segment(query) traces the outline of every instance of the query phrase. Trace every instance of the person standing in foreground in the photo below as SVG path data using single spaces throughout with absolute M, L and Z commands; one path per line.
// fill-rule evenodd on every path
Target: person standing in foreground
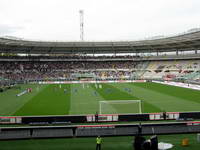
M 96 139 L 96 150 L 101 150 L 101 145 L 102 139 L 99 135 Z

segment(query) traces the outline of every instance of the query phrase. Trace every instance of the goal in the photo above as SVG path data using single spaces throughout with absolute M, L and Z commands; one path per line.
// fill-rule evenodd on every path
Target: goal
M 109 100 L 107 101 L 99 101 L 99 113 L 102 114 L 123 114 L 127 113 L 125 114 L 134 113 L 142 113 L 142 107 L 141 100 Z

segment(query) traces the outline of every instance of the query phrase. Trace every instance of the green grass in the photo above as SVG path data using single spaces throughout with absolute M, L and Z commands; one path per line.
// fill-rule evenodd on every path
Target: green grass
M 25 106 L 20 109 L 16 112 L 15 111 L 15 115 L 21 116 L 22 115 L 39 115 L 43 114 L 54 115 L 62 115 L 67 114 L 69 113 L 70 103 L 70 99 L 71 91 L 70 86 L 69 84 L 65 84 L 67 85 L 63 85 L 60 89 L 58 85 L 47 85 L 45 88 L 38 92 L 38 94 L 31 98 L 25 105 Z M 64 89 L 65 89 L 69 92 L 64 93 Z
M 149 112 L 158 112 L 167 111 L 171 112 L 180 111 L 200 111 L 200 91 L 177 87 L 159 84 L 157 83 L 112 83 L 108 84 L 101 84 L 103 88 L 96 88 L 94 84 L 74 84 L 64 84 L 60 89 L 59 85 L 21 85 L 21 89 L 15 89 L 7 90 L 6 92 L 0 93 L 0 115 L 56 115 L 79 114 L 93 114 L 97 111 L 99 111 L 99 101 L 122 100 L 142 100 L 142 112 L 148 113 Z M 134 106 L 129 105 L 125 107 L 121 105 L 114 105 L 109 108 L 114 110 L 118 113 L 125 113 L 129 111 L 124 111 L 130 109 Z M 19 97 L 16 97 L 16 94 L 20 92 L 29 87 L 33 88 L 33 93 L 28 93 Z M 64 89 L 67 89 L 67 93 L 64 93 Z M 132 113 L 135 113 L 134 108 Z
M 182 88 L 174 86 L 160 84 L 158 83 L 139 83 L 141 84 L 136 83 L 136 86 L 141 87 L 146 89 L 150 89 L 150 90 L 158 92 L 172 96 L 187 100 L 192 101 L 199 103 L 200 103 L 199 96 L 200 98 L 200 92 L 197 90 L 190 89 L 186 88 Z
M 120 100 L 142 100 L 142 108 L 143 112 L 160 112 L 164 110 L 167 111 L 200 111 L 200 91 L 154 83 L 114 83 L 112 84 L 102 84 L 102 88 L 96 89 L 95 84 L 84 84 L 84 89 L 82 84 L 70 84 L 62 85 L 61 89 L 58 85 L 21 85 L 21 89 L 12 89 L 2 93 L 0 93 L 0 115 L 55 115 L 78 114 L 93 114 L 99 110 L 99 101 Z M 40 139 L 24 140 L 0 141 L 0 150 L 59 150 L 95 150 L 95 138 L 64 138 L 62 139 Z M 169 135 L 165 136 L 159 136 L 159 141 L 171 143 L 175 145 L 171 150 L 199 150 L 200 144 L 196 140 L 196 135 Z M 103 139 L 102 150 L 131 150 L 133 137 L 107 137 Z M 33 92 L 16 98 L 16 94 L 17 94 L 26 89 L 27 88 L 33 88 Z M 190 144 L 187 148 L 180 145 L 182 138 L 189 138 Z M 123 111 L 122 107 L 118 106 L 111 106 L 118 111 Z M 67 89 L 67 93 L 64 93 L 64 89 Z M 126 106 L 128 110 L 130 106 Z
M 68 139 L 65 138 L 61 139 L 40 139 L 24 140 L 4 141 L 0 141 L 0 144 L 1 150 L 94 150 L 95 148 L 95 138 L 74 138 Z M 159 143 L 160 142 L 172 143 L 175 146 L 170 150 L 199 150 L 200 144 L 200 143 L 197 142 L 196 138 L 196 134 L 192 134 L 194 135 L 168 135 L 158 136 Z M 132 145 L 133 137 L 128 136 L 126 137 L 107 137 L 103 138 L 102 146 L 102 150 L 132 150 Z M 185 147 L 181 147 L 181 142 L 183 138 L 188 138 L 189 140 L 189 146 Z M 146 137 L 147 140 L 150 137 Z

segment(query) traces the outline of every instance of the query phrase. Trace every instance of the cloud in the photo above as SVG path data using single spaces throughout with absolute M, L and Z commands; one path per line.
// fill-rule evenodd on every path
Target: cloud
M 79 24 L 79 10 L 84 9 L 84 29 L 85 39 L 90 41 L 99 40 L 135 40 L 152 36 L 162 35 L 166 35 L 184 32 L 192 28 L 200 27 L 200 0 L 125 0 L 69 0 L 0 0 L 0 18 L 2 23 L 4 23 L 4 27 L 0 27 L 0 33 L 7 33 L 12 36 L 17 36 L 30 39 L 53 40 L 75 41 L 79 40 L 80 29 Z
M 22 27 L 9 25 L 4 24 L 0 24 L 0 36 L 5 35 L 6 35 L 17 32 L 18 30 L 22 30 L 23 28 Z

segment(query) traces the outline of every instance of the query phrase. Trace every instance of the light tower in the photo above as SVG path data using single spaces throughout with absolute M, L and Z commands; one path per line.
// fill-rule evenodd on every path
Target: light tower
M 80 40 L 83 41 L 84 41 L 84 11 L 82 10 L 79 11 L 80 17 Z

